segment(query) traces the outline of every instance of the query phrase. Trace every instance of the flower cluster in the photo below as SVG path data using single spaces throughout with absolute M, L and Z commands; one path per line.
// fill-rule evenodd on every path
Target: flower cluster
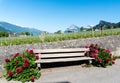
M 105 67 L 109 65 L 115 64 L 115 62 L 116 58 L 113 56 L 112 55 L 110 49 L 106 49 L 100 48 L 97 44 L 93 44 L 93 42 L 90 46 L 86 46 L 84 47 L 88 49 L 89 47 L 89 51 L 87 51 L 85 52 L 85 56 L 89 56 L 90 57 L 95 58 L 92 63 L 93 65 L 101 67 Z
M 39 55 L 36 55 L 33 50 L 26 50 L 25 52 L 21 53 L 18 52 L 14 54 L 12 58 L 11 59 L 7 58 L 4 59 L 5 63 L 6 62 L 4 66 L 5 70 L 6 70 L 6 74 L 4 75 L 8 81 L 13 80 L 11 79 L 15 80 L 23 82 L 21 83 L 26 83 L 24 82 L 29 81 L 33 82 L 36 80 L 34 79 L 39 79 L 39 78 L 41 74 L 35 63 L 36 60 L 39 59 Z

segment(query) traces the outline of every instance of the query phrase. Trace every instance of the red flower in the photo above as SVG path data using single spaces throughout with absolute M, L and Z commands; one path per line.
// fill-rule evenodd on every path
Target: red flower
M 24 65 L 20 67 L 23 69 L 26 67 Z
M 11 77 L 13 74 L 13 72 L 8 72 L 8 76 Z
M 16 60 L 16 63 L 20 62 L 18 61 L 20 60 Z
M 32 81 L 30 82 L 34 82 L 35 80 L 35 78 L 33 76 L 30 80 Z
M 86 57 L 89 53 L 89 51 L 86 51 L 85 53 Z
M 99 55 L 97 54 L 92 54 L 91 57 L 93 58 L 95 58 Z
M 29 63 L 29 60 L 24 60 L 24 63 Z
M 97 53 L 98 53 L 98 50 L 95 49 L 94 52 Z
M 90 51 L 95 52 L 95 49 L 94 48 L 90 48 Z
M 88 48 L 88 46 L 85 46 L 85 48 Z
M 113 60 L 115 61 L 116 59 L 114 56 Z
M 5 62 L 9 62 L 9 59 L 7 58 L 4 59 Z
M 17 57 L 20 53 L 19 54 L 18 52 L 14 54 L 14 57 Z
M 100 48 L 100 46 L 98 49 L 99 52 Z
M 36 57 L 37 61 L 39 58 L 39 54 L 37 54 Z
M 16 68 L 16 72 L 19 73 L 21 72 L 21 69 L 20 68 Z
M 28 48 L 26 51 L 27 52 L 29 52 Z
M 29 50 L 29 53 L 32 54 L 35 52 L 33 50 Z
M 102 63 L 102 59 L 100 57 L 98 60 L 99 63 Z
M 112 63 L 113 64 L 115 64 L 114 60 Z
M 111 52 L 110 49 L 107 49 L 106 52 L 110 53 Z
M 94 47 L 94 44 L 93 43 L 89 46 Z
M 28 63 L 24 63 L 23 67 L 28 67 L 30 65 Z
M 110 62 L 110 59 L 109 58 L 105 59 L 108 61 L 106 62 Z

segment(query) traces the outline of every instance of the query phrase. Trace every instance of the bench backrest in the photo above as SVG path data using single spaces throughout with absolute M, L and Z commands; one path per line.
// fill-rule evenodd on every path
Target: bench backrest
M 39 54 L 40 58 L 42 59 L 53 58 L 66 57 L 73 57 L 80 56 L 84 56 L 85 51 L 88 51 L 88 49 L 84 48 L 67 48 L 63 49 L 36 49 L 35 48 L 34 53 Z

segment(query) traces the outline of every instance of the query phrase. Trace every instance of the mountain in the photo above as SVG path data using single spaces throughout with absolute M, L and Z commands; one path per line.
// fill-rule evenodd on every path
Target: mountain
M 107 22 L 102 20 L 99 22 L 100 23 L 96 25 L 92 28 L 96 29 L 100 29 L 100 27 L 105 27 L 103 28 L 110 29 L 111 27 L 114 28 L 120 28 L 120 22 L 116 23 Z
M 25 32 L 29 32 L 34 35 L 38 35 L 41 34 L 42 31 L 41 31 L 37 29 L 25 27 L 18 26 L 10 23 L 4 22 L 0 22 L 0 30 L 3 31 L 13 33 L 18 33 Z
M 65 32 L 79 32 L 80 30 L 81 29 L 77 26 L 73 24 L 70 26 L 68 26 L 70 27 L 66 29 Z

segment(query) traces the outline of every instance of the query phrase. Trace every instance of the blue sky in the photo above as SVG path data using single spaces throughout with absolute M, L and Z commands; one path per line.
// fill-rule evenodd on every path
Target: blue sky
M 62 30 L 63 31 L 71 25 L 74 24 L 80 27 L 81 26 L 94 25 L 98 24 L 100 20 L 103 20 L 111 22 L 120 22 L 120 0 L 0 0 L 0 21 L 4 21 L 21 26 L 28 27 L 33 27 L 38 29 L 41 30 L 52 32 L 54 32 L 58 30 Z

